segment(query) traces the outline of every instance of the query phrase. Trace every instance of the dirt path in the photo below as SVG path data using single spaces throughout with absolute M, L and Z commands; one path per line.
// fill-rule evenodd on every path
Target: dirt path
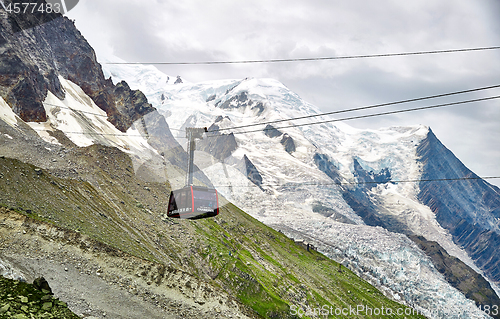
M 89 274 L 80 272 L 71 262 L 65 263 L 58 262 L 45 258 L 38 258 L 34 259 L 14 254 L 16 255 L 4 256 L 14 268 L 25 268 L 28 273 L 24 273 L 26 281 L 31 282 L 34 277 L 42 275 L 49 282 L 55 297 L 67 303 L 69 308 L 79 316 L 84 317 L 127 319 L 143 318 L 162 319 L 176 318 L 176 316 L 171 314 L 159 307 L 144 300 L 137 296 L 131 294 L 127 291 L 113 286 L 95 274 Z

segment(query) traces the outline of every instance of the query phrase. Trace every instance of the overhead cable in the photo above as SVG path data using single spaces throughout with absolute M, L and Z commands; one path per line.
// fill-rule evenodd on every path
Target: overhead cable
M 398 101 L 379 104 L 342 110 L 323 113 L 286 119 L 264 122 L 245 125 L 228 128 L 224 128 L 216 130 L 219 131 L 230 130 L 234 129 L 243 128 L 261 125 L 271 124 L 289 121 L 296 120 L 318 117 L 321 116 L 338 114 L 350 112 L 370 109 L 388 106 L 431 99 L 461 94 L 474 92 L 496 88 L 500 88 L 500 84 L 495 85 L 477 88 L 459 91 L 429 96 Z
M 402 56 L 425 55 L 433 54 L 454 53 L 463 52 L 480 51 L 500 49 L 500 46 L 492 46 L 490 47 L 467 48 L 461 49 L 439 50 L 410 52 L 377 54 L 355 55 L 346 56 L 326 57 L 299 58 L 279 59 L 253 60 L 227 61 L 205 61 L 183 62 L 107 62 L 103 64 L 126 65 L 207 65 L 230 64 L 244 64 L 267 63 L 296 62 L 317 61 L 338 60 L 370 58 L 391 57 Z
M 403 113 L 422 110 L 437 108 L 476 102 L 491 100 L 500 98 L 500 96 L 494 96 L 492 97 L 482 98 L 456 102 L 447 103 L 429 106 L 420 107 L 402 110 L 391 111 L 373 114 L 356 116 L 338 119 L 334 119 L 321 121 L 312 122 L 300 124 L 295 124 L 286 126 L 269 128 L 250 130 L 249 131 L 231 132 L 233 134 L 240 134 L 258 132 L 279 129 L 293 128 L 298 127 L 314 125 L 343 121 L 358 119 L 374 117 L 395 114 Z M 218 137 L 217 133 L 212 135 L 207 135 L 207 137 Z M 210 131 L 213 132 L 218 132 L 216 131 Z M 291 121 L 292 119 L 287 120 Z

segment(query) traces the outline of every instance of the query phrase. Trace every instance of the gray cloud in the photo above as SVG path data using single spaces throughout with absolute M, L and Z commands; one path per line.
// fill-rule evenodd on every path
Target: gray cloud
M 362 0 L 344 1 L 319 0 L 307 1 L 262 0 L 250 1 L 212 1 L 190 0 L 182 1 L 160 0 L 146 2 L 137 0 L 82 1 L 68 14 L 100 55 L 113 54 L 128 61 L 162 61 L 171 62 L 264 59 L 369 54 L 493 46 L 500 44 L 500 21 L 496 15 L 500 10 L 500 3 L 495 0 L 450 0 L 366 1 Z M 193 82 L 227 78 L 266 77 L 276 78 L 323 111 L 328 111 L 455 91 L 500 83 L 500 51 L 490 51 L 422 56 L 315 62 L 241 65 L 191 66 L 163 66 L 158 68 L 170 75 L 180 75 Z M 491 101 L 478 104 L 354 121 L 348 123 L 356 127 L 376 128 L 383 126 L 422 124 L 431 126 L 441 140 L 471 169 L 483 176 L 500 176 L 500 101 Z M 454 100 L 487 96 L 490 92 L 455 98 Z M 500 94 L 499 89 L 490 94 Z M 499 180 L 492 182 L 500 186 Z

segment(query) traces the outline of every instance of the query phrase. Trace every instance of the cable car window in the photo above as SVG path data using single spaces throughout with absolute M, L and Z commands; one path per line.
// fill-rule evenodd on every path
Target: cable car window
M 175 201 L 175 196 L 172 194 L 170 199 L 168 211 L 172 211 L 177 210 L 176 199 Z
M 186 206 L 185 203 L 185 199 L 186 197 L 184 192 L 182 191 L 178 194 L 179 200 L 179 205 L 180 207 L 184 207 Z
M 217 192 L 216 190 L 198 186 L 189 186 L 182 189 L 173 191 L 172 190 L 168 208 L 168 216 L 173 218 L 194 219 L 216 216 L 219 212 Z
M 194 195 L 193 193 L 195 199 L 205 200 L 210 201 L 216 201 L 216 197 L 215 192 L 209 192 L 205 191 L 193 190 Z

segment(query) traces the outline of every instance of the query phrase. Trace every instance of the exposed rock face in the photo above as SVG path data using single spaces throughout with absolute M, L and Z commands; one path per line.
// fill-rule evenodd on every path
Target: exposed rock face
M 50 21 L 31 28 L 24 27 L 31 24 L 35 25 L 39 22 L 36 15 L 27 14 L 13 15 L 8 17 L 0 16 L 0 95 L 24 121 L 44 122 L 47 118 L 42 103 L 45 99 L 49 91 L 59 98 L 64 100 L 65 94 L 58 79 L 58 75 L 77 84 L 91 97 L 96 104 L 108 114 L 108 118 L 120 131 L 126 131 L 136 119 L 154 110 L 142 93 L 138 91 L 133 91 L 123 82 L 115 86 L 110 79 L 105 79 L 103 73 L 92 48 L 70 20 L 59 15 L 50 18 Z M 17 31 L 24 29 L 22 33 Z
M 355 157 L 353 161 L 354 174 L 356 177 L 359 184 L 352 187 L 347 186 L 343 188 L 343 198 L 351 207 L 363 220 L 367 225 L 374 226 L 379 226 L 385 228 L 390 231 L 409 235 L 414 234 L 403 222 L 399 221 L 397 217 L 389 214 L 382 214 L 376 204 L 372 200 L 369 194 L 370 190 L 378 184 L 376 183 L 386 183 L 390 181 L 391 177 L 390 171 L 386 168 L 377 173 L 372 171 L 366 171 Z
M 170 149 L 181 147 L 178 143 L 173 136 L 167 123 L 164 117 L 157 112 L 158 111 L 154 111 L 144 116 L 139 123 L 143 126 L 137 129 L 143 130 L 148 139 L 148 143 L 155 148 L 160 151 L 166 151 Z
M 284 134 L 273 126 L 269 124 L 265 126 L 264 133 L 264 134 L 269 137 L 271 138 L 278 137 L 283 135 Z
M 258 186 L 261 186 L 263 181 L 262 176 L 259 172 L 255 166 L 245 154 L 242 160 L 242 170 L 243 172 L 251 182 Z
M 32 28 L 51 21 L 61 16 L 53 10 L 48 14 L 48 10 L 43 10 L 47 8 L 38 6 L 36 11 L 35 9 L 32 14 L 23 19 L 18 19 L 20 14 L 15 12 L 15 10 L 12 10 L 12 12 L 5 12 L 6 18 L 10 20 L 14 32 L 18 32 Z M 18 4 L 27 3 L 27 2 L 11 0 L 2 0 L 3 7 L 8 9 L 12 4 L 16 3 Z M 76 4 L 76 3 L 73 4 L 74 1 L 66 1 L 66 5 L 68 10 L 72 9 Z M 41 1 L 33 1 L 37 3 L 41 5 Z M 11 6 L 10 9 L 13 9 Z
M 228 134 L 224 134 L 218 132 L 214 133 L 210 133 L 208 137 L 202 140 L 197 143 L 197 150 L 206 152 L 210 154 L 222 162 L 227 158 L 237 149 L 238 145 L 235 137 L 233 133 Z M 224 119 L 218 118 L 215 123 L 211 125 L 208 129 L 209 132 L 213 132 L 219 130 L 219 125 L 216 124 Z
M 138 90 L 131 90 L 127 83 L 125 81 L 121 81 L 114 87 L 111 96 L 112 100 L 114 96 L 115 103 L 115 107 L 111 104 L 105 104 L 108 108 L 106 111 L 110 120 L 116 127 L 122 131 L 126 131 L 134 121 L 154 110 L 143 93 Z
M 215 94 L 210 96 L 209 96 L 206 101 L 207 103 L 212 101 L 216 99 L 216 95 Z
M 14 112 L 24 120 L 29 120 L 41 122 L 46 121 L 46 116 L 45 111 L 41 105 L 46 96 L 49 83 L 59 82 L 57 81 L 46 81 L 43 75 L 37 67 L 26 63 L 17 55 L 14 49 L 8 47 L 8 43 L 5 42 L 0 48 L 0 95 L 12 108 Z M 4 34 L 3 22 L 0 25 L 0 34 Z M 56 95 L 61 96 L 61 91 L 54 90 Z
M 369 189 L 377 185 L 375 183 L 385 183 L 391 181 L 391 176 L 390 171 L 386 168 L 382 169 L 378 174 L 372 171 L 366 171 L 360 164 L 357 159 L 354 159 L 354 173 L 359 183 L 366 183 L 364 184 L 360 184 Z
M 315 202 L 312 209 L 314 213 L 318 213 L 325 217 L 334 219 L 335 220 L 342 223 L 351 224 L 355 224 L 352 220 L 347 217 L 336 210 L 332 208 L 324 206 L 321 202 Z
M 264 104 L 261 102 L 256 102 L 250 99 L 247 92 L 244 91 L 239 94 L 232 97 L 221 104 L 219 102 L 215 105 L 223 109 L 239 109 L 243 111 L 248 108 L 253 111 L 255 115 L 260 115 L 264 110 Z
M 500 252 L 498 248 L 500 244 L 500 233 L 498 223 L 500 216 L 500 189 L 480 179 L 475 180 L 459 180 L 445 183 L 437 181 L 420 183 L 420 192 L 418 196 L 420 201 L 430 207 L 435 214 L 438 222 L 453 235 L 454 241 L 465 249 L 476 263 L 485 273 L 488 277 L 496 282 L 500 282 Z M 458 160 L 436 137 L 430 130 L 428 135 L 417 148 L 417 153 L 423 166 L 422 180 L 435 179 L 477 178 L 477 176 Z
M 284 147 L 286 152 L 291 153 L 295 152 L 296 148 L 295 143 L 292 137 L 290 137 L 286 132 L 283 136 L 282 140 L 280 142 Z
M 319 170 L 323 172 L 335 182 L 339 182 L 340 180 L 340 175 L 337 168 L 330 160 L 327 155 L 316 153 L 313 157 L 315 163 Z
M 45 278 L 43 277 L 38 277 L 40 278 L 36 278 L 33 282 L 33 286 L 40 291 L 45 290 L 50 294 L 53 294 L 52 290 L 49 284 Z
M 445 276 L 446 280 L 454 287 L 463 293 L 466 297 L 475 301 L 477 305 L 481 305 L 483 309 L 487 306 L 496 305 L 500 305 L 500 300 L 490 285 L 482 276 L 478 274 L 472 269 L 457 258 L 450 256 L 437 242 L 431 241 L 427 241 L 423 236 L 409 236 L 431 259 L 436 269 Z M 500 314 L 490 314 L 495 318 L 500 318 Z
M 177 76 L 177 78 L 175 82 L 173 83 L 176 84 L 182 84 L 183 82 L 181 77 L 179 76 Z
M 269 124 L 265 127 L 264 132 L 264 134 L 269 137 L 271 138 L 283 136 L 280 142 L 284 147 L 286 152 L 290 154 L 292 154 L 296 149 L 295 143 L 292 137 L 290 136 L 286 133 L 284 134 L 273 126 Z

